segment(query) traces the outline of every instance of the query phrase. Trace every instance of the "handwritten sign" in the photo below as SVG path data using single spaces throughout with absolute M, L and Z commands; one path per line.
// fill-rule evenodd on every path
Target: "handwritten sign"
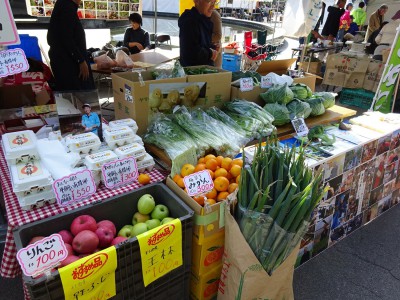
M 295 130 L 298 136 L 304 136 L 308 134 L 309 130 L 304 120 L 304 118 L 296 118 L 292 120 L 291 120 L 293 127 Z
M 132 182 L 137 179 L 138 175 L 138 170 L 137 166 L 136 159 L 132 157 L 128 157 L 123 159 L 112 161 L 103 165 L 102 168 L 102 172 L 104 183 L 107 188 L 112 189 L 121 185 L 127 184 Z
M 61 236 L 58 234 L 52 234 L 51 236 L 47 237 L 27 246 L 27 247 L 20 249 L 17 254 L 17 258 L 23 272 L 27 276 L 32 276 L 37 275 L 44 272 L 45 270 L 50 269 L 55 266 L 61 261 L 67 257 L 68 253 Z
M 182 226 L 179 219 L 175 219 L 167 224 L 157 227 L 142 234 L 137 236 L 139 244 L 141 257 L 143 280 L 145 287 L 157 279 L 163 276 L 174 269 L 182 265 Z
M 262 76 L 261 79 L 261 88 L 270 88 L 272 85 L 272 78 L 269 76 Z
M 15 45 L 20 44 L 20 41 L 13 15 L 10 5 L 9 0 L 0 0 L 0 7 L 2 8 L 0 11 L 0 25 L 1 23 L 0 32 L 0 45 Z
M 117 265 L 117 256 L 115 246 L 110 247 L 74 262 L 64 267 L 59 269 L 59 272 L 64 292 L 65 299 L 84 300 L 102 300 L 108 299 L 116 295 L 115 272 Z
M 248 91 L 252 91 L 254 87 L 253 79 L 251 78 L 241 78 L 240 81 L 240 90 L 243 92 Z
M 27 71 L 29 69 L 29 65 L 23 50 L 19 48 L 14 49 L 1 51 L 0 52 L 0 77 L 4 77 L 15 74 Z
M 201 194 L 206 193 L 214 188 L 214 184 L 210 174 L 207 170 L 203 170 L 184 177 L 184 184 L 187 190 L 189 196 L 193 196 Z
M 89 197 L 96 192 L 96 185 L 93 178 L 91 170 L 84 170 L 79 172 L 78 172 L 54 181 L 53 185 L 53 189 L 55 193 L 58 204 L 62 206 L 67 206 L 73 203 L 78 201 Z

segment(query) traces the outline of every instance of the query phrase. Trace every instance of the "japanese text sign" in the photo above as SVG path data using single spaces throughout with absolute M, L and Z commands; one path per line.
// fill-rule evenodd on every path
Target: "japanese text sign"
M 0 45 L 13 45 L 20 44 L 20 41 L 13 15 L 10 5 L 9 0 L 0 0 L 0 8 L 1 6 L 0 15 Z
M 269 88 L 273 85 L 271 76 L 262 76 L 261 79 L 261 88 Z
M 137 164 L 135 158 L 131 157 L 128 157 L 123 159 L 112 161 L 103 165 L 102 168 L 102 174 L 104 181 L 105 186 L 110 189 L 112 189 L 122 185 L 130 183 L 137 179 L 138 173 Z
M 58 204 L 62 206 L 67 206 L 73 203 L 84 199 L 89 197 L 96 192 L 96 185 L 93 178 L 91 170 L 84 170 L 79 172 L 78 172 L 54 181 L 53 185 L 53 189 L 55 193 Z
M 117 256 L 115 247 L 113 246 L 85 257 L 59 269 L 59 272 L 64 292 L 65 299 L 84 300 L 99 300 L 108 299 L 116 295 L 115 271 L 117 267 Z
M 24 52 L 22 49 L 15 49 L 0 51 L 0 77 L 4 77 L 15 74 L 27 71 L 29 69 L 29 65 Z
M 31 276 L 36 275 L 42 273 L 46 270 L 51 268 L 57 265 L 58 263 L 66 258 L 68 253 L 61 236 L 58 234 L 54 234 L 50 236 L 42 239 L 19 250 L 17 254 L 17 258 L 23 272 L 27 276 Z
M 203 170 L 184 177 L 184 184 L 187 190 L 187 192 L 189 196 L 193 196 L 201 194 L 208 192 L 214 188 L 214 184 L 210 174 L 207 170 Z
M 174 269 L 182 265 L 182 226 L 179 218 L 148 231 L 138 236 L 137 237 L 139 244 L 141 256 L 143 278 L 144 286 L 148 285 L 157 279 L 163 276 Z
M 254 87 L 253 80 L 252 78 L 241 78 L 240 81 L 240 91 L 245 92 L 245 91 L 249 91 L 253 90 Z

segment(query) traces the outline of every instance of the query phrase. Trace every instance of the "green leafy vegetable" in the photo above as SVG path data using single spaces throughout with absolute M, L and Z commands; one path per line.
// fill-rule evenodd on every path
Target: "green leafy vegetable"
M 311 99 L 307 99 L 307 103 L 310 105 L 311 109 L 311 116 L 316 116 L 321 115 L 325 113 L 325 108 L 323 104 L 323 100 L 320 98 L 309 98 Z
M 305 100 L 305 99 L 309 98 L 308 88 L 309 87 L 303 84 L 296 84 L 289 87 L 292 91 L 294 95 L 294 98 L 297 98 L 301 100 Z
M 326 92 L 317 92 L 315 93 L 314 93 L 313 97 L 321 98 L 323 100 L 323 104 L 325 108 L 326 109 L 327 109 L 335 105 L 335 95 L 334 93 Z
M 264 93 L 261 93 L 260 96 L 266 103 L 273 103 L 286 104 L 293 100 L 294 96 L 292 90 L 287 86 L 287 82 L 283 85 L 275 85 L 273 86 Z
M 309 130 L 307 137 L 309 140 L 310 141 L 315 141 L 316 139 L 320 140 L 321 144 L 324 145 L 329 146 L 334 144 L 336 140 L 335 136 L 333 135 L 329 136 L 325 131 L 323 126 L 321 125 L 317 125 Z
M 276 103 L 267 103 L 264 107 L 265 110 L 271 114 L 274 118 L 274 120 L 272 124 L 276 126 L 280 126 L 286 124 L 290 122 L 289 110 L 283 105 Z
M 304 118 L 304 119 L 308 118 L 312 111 L 310 105 L 306 102 L 301 101 L 296 99 L 295 99 L 288 104 L 287 103 L 287 108 L 289 111 L 291 117 L 293 118 L 297 117 L 298 118 Z

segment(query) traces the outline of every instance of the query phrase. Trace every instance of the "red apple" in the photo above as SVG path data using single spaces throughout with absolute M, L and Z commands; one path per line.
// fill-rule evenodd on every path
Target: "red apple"
M 64 243 L 68 244 L 72 244 L 73 238 L 73 236 L 70 231 L 66 230 L 61 230 L 61 231 L 57 233 L 60 234 Z
M 81 215 L 74 219 L 71 225 L 70 230 L 71 228 L 71 233 L 75 236 L 79 233 L 84 230 L 89 230 L 93 232 L 95 232 L 97 228 L 97 224 L 95 219 L 92 216 L 88 215 Z
M 128 238 L 122 236 L 118 236 L 116 237 L 112 240 L 111 245 L 116 245 L 128 239 Z
M 37 236 L 33 237 L 29 242 L 28 245 L 30 244 L 34 244 L 36 242 L 45 238 L 44 236 Z
M 103 220 L 97 223 L 97 228 L 103 227 L 111 229 L 112 233 L 113 233 L 113 237 L 115 237 L 116 233 L 116 228 L 113 222 L 109 220 Z
M 75 255 L 74 254 L 74 252 L 72 246 L 69 244 L 66 243 L 64 244 L 67 250 L 67 256 Z
M 105 248 L 111 245 L 111 243 L 114 237 L 112 230 L 113 229 L 111 229 L 107 227 L 99 227 L 95 232 L 99 239 L 99 247 L 101 248 Z
M 98 247 L 99 243 L 99 239 L 96 234 L 92 231 L 88 230 L 83 230 L 76 235 L 73 240 L 72 246 L 75 252 L 79 253 L 80 254 L 84 254 L 93 253 L 94 250 Z
M 63 267 L 81 258 L 77 257 L 79 256 L 72 255 L 67 256 L 63 261 L 62 260 L 59 267 Z

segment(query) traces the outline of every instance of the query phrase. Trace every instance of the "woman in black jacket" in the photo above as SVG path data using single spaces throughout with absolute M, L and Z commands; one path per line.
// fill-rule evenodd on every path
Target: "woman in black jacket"
M 129 16 L 129 20 L 131 24 L 131 28 L 127 28 L 124 35 L 124 40 L 123 42 L 124 46 L 128 48 L 131 54 L 135 54 L 145 49 L 150 47 L 150 42 L 149 33 L 141 28 L 142 24 L 142 16 L 138 13 L 133 13 Z

